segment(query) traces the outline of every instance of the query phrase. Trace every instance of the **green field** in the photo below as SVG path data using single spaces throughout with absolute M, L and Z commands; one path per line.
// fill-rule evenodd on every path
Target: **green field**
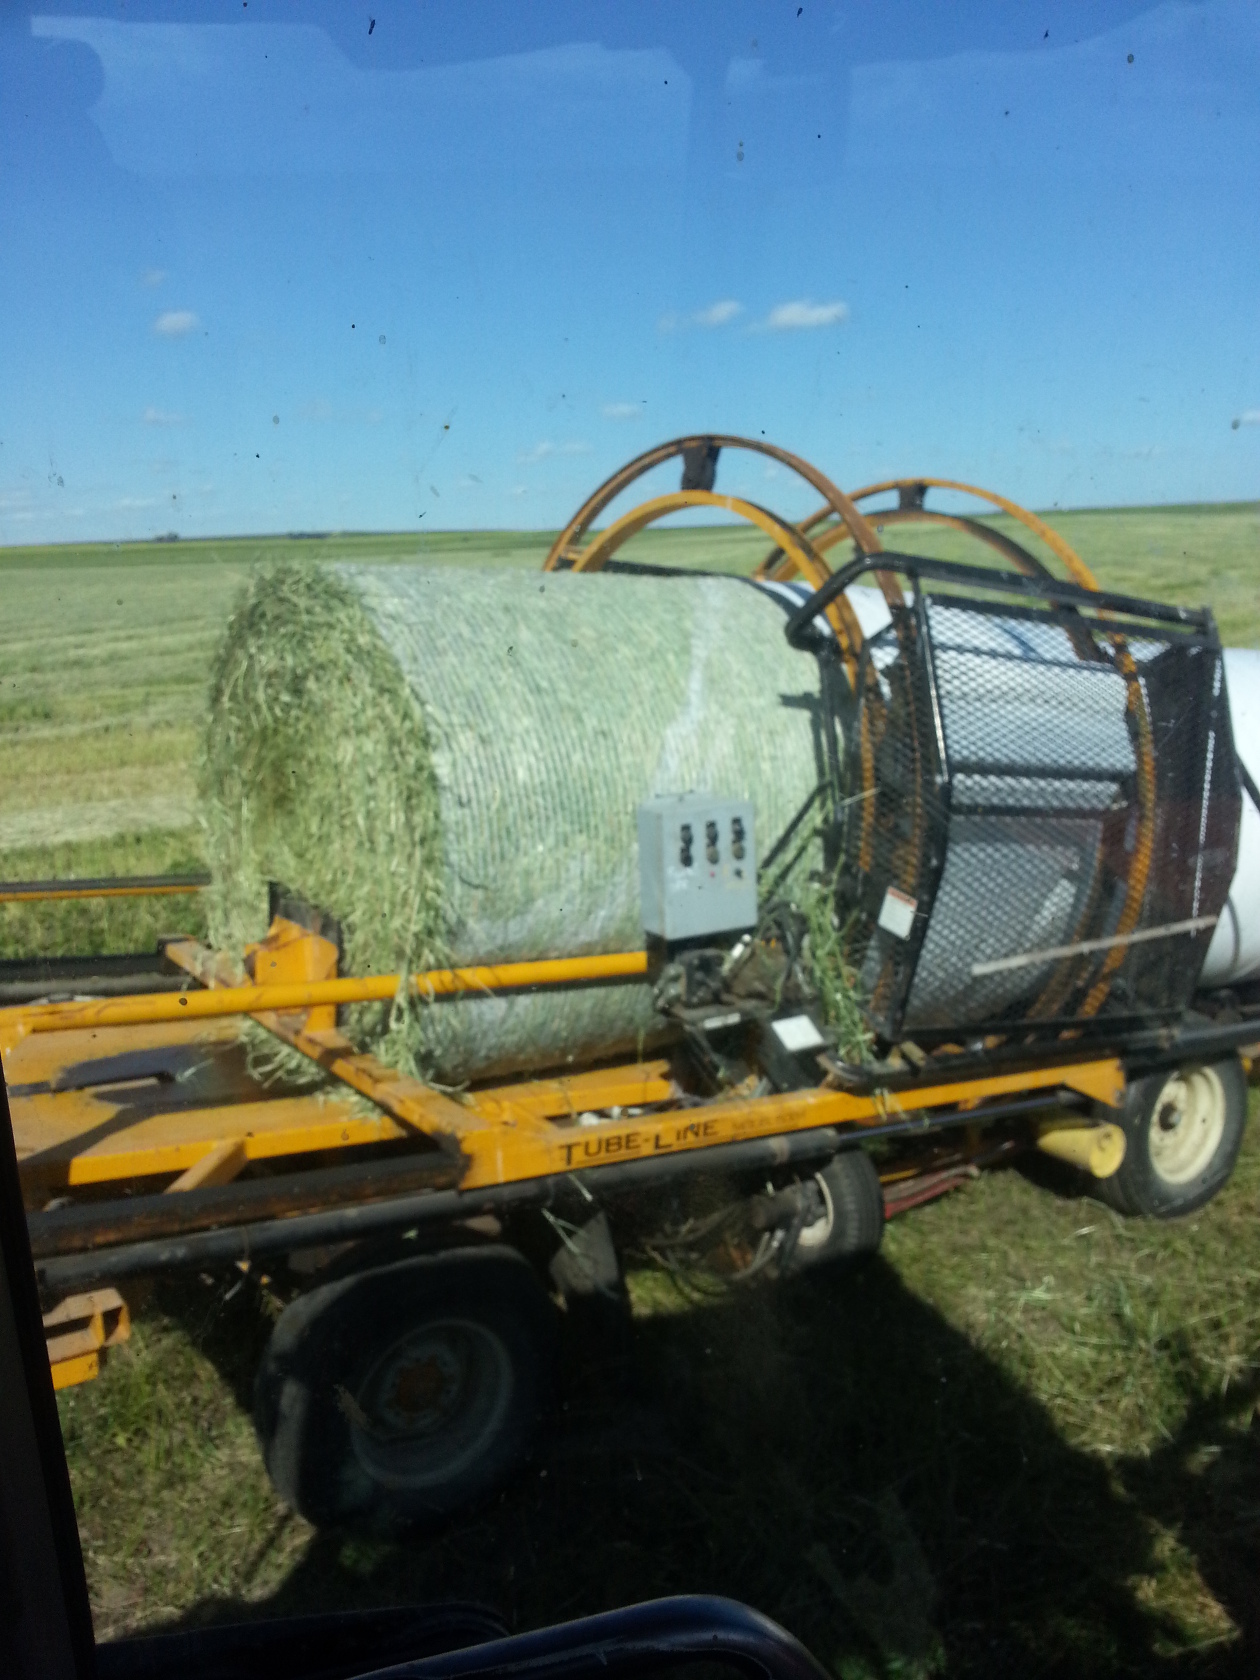
M 100 1638 L 188 1620 L 451 1597 L 481 1599 L 520 1628 L 666 1592 L 714 1591 L 748 1599 L 795 1630 L 837 1675 L 1254 1674 L 1260 1658 L 1260 1144 L 1253 1124 L 1233 1184 L 1204 1214 L 1177 1226 L 1121 1222 L 1059 1173 L 992 1175 L 890 1227 L 881 1257 L 857 1273 L 721 1294 L 697 1293 L 636 1260 L 628 1360 L 577 1321 L 568 1323 L 556 1420 L 533 1465 L 493 1506 L 405 1546 L 312 1531 L 274 1500 L 256 1454 L 248 1413 L 248 1378 L 268 1325 L 266 1301 L 237 1275 L 161 1284 L 137 1304 L 135 1335 L 96 1383 L 61 1396 L 62 1415 Z M 233 594 L 254 564 L 275 557 L 354 557 L 534 567 L 547 549 L 545 533 L 180 543 L 0 551 L 0 878 L 187 869 L 199 864 L 192 766 L 208 661 Z M 1260 646 L 1260 505 L 1067 513 L 1052 518 L 1107 587 L 1214 608 L 1226 644 Z M 0 954 L 139 948 L 173 926 L 200 929 L 195 899 L 132 904 L 0 908 Z M 750 569 L 765 547 L 755 533 L 713 529 L 650 534 L 632 552 L 649 561 Z M 961 540 L 935 538 L 934 551 L 961 556 Z
M 192 765 L 210 655 L 236 591 L 253 566 L 279 556 L 311 563 L 332 557 L 532 568 L 542 563 L 551 535 L 507 532 L 332 537 L 324 540 L 265 539 L 0 550 L 0 731 L 7 771 L 0 789 L 0 857 L 5 875 L 100 869 L 101 843 L 131 838 L 130 867 L 174 868 L 196 845 Z M 1193 605 L 1212 604 L 1226 644 L 1260 645 L 1260 591 L 1256 586 L 1260 505 L 1062 514 L 1055 521 L 1105 586 Z M 731 527 L 646 532 L 627 553 L 647 561 L 749 571 L 766 548 L 760 532 Z M 893 534 L 902 549 L 959 557 L 976 547 L 956 533 L 902 527 Z M 0 954 L 18 949 L 28 930 L 25 921 L 0 933 Z

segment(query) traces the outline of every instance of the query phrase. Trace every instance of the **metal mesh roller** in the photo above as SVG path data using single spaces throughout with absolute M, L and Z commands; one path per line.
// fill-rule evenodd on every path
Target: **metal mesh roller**
M 847 750 L 849 806 L 844 835 L 846 892 L 856 909 L 852 935 L 872 1022 L 887 1037 L 1032 1028 L 1050 1032 L 1097 1017 L 1169 1015 L 1188 1002 L 1233 872 L 1238 803 L 1220 651 L 1209 615 L 1189 614 L 1177 625 L 1081 606 L 968 597 L 919 587 L 865 645 L 858 712 Z

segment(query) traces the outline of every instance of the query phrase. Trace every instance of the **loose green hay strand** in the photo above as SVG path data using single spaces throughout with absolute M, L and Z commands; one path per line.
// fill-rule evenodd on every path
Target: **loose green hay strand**
M 287 884 L 341 922 L 344 968 L 349 973 L 391 972 L 443 963 L 441 840 L 436 787 L 423 714 L 353 590 L 329 570 L 280 566 L 254 580 L 234 611 L 211 674 L 210 717 L 199 768 L 205 851 L 213 872 L 208 907 L 211 938 L 234 956 L 267 931 L 267 881 Z M 349 1011 L 352 1036 L 383 1041 L 399 1024 L 377 1005 Z M 275 1052 L 269 1069 L 256 1043 L 253 1060 L 259 1071 L 291 1073 L 307 1059 Z
M 795 899 L 805 919 L 807 934 L 804 957 L 826 1025 L 835 1031 L 839 1049 L 848 1062 L 864 1062 L 870 1055 L 872 1037 L 861 1008 L 858 978 L 846 955 L 846 929 L 837 919 L 835 881 L 818 875 L 799 888 Z

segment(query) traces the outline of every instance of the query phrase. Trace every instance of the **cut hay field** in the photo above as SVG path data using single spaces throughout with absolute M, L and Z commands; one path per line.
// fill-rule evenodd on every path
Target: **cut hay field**
M 709 1295 L 634 1261 L 628 1357 L 583 1321 L 567 1322 L 555 1420 L 532 1466 L 490 1507 L 407 1544 L 314 1532 L 275 1501 L 255 1450 L 247 1406 L 253 1362 L 269 1328 L 265 1302 L 237 1274 L 161 1283 L 136 1298 L 136 1332 L 95 1383 L 60 1398 L 99 1637 L 199 1620 L 450 1597 L 480 1599 L 520 1628 L 662 1593 L 711 1590 L 746 1599 L 787 1624 L 841 1680 L 897 1675 L 1255 1675 L 1260 1659 L 1260 1140 L 1254 1117 L 1234 1182 L 1203 1214 L 1174 1226 L 1120 1221 L 1058 1172 L 994 1174 L 890 1227 L 881 1257 L 857 1273 Z M 498 533 L 182 543 L 0 551 L 0 878 L 198 868 L 192 766 L 209 656 L 235 591 L 253 565 L 275 558 L 353 557 L 536 567 L 548 547 L 546 533 Z M 1051 514 L 1106 587 L 1214 607 L 1226 644 L 1260 646 L 1260 505 Z M 0 955 L 139 948 L 170 927 L 200 930 L 196 900 L 0 909 Z M 633 552 L 645 561 L 751 569 L 765 546 L 757 534 L 714 528 L 647 535 Z M 952 536 L 932 548 L 961 557 Z

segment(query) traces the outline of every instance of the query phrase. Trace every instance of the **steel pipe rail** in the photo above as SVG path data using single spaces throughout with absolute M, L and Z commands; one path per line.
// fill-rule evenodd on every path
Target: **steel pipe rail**
M 430 998 L 455 994 L 641 979 L 649 972 L 646 952 L 625 952 L 519 963 L 420 972 L 409 976 L 397 974 L 218 988 L 172 994 L 144 995 L 84 1002 L 39 1004 L 0 1011 L 0 1045 L 36 1033 L 202 1019 L 269 1012 L 281 1013 L 393 999 L 405 983 L 419 997 Z
M 0 904 L 59 901 L 79 899 L 154 896 L 182 896 L 197 892 L 210 884 L 210 875 L 202 873 L 182 876 L 106 877 L 59 880 L 0 881 Z

